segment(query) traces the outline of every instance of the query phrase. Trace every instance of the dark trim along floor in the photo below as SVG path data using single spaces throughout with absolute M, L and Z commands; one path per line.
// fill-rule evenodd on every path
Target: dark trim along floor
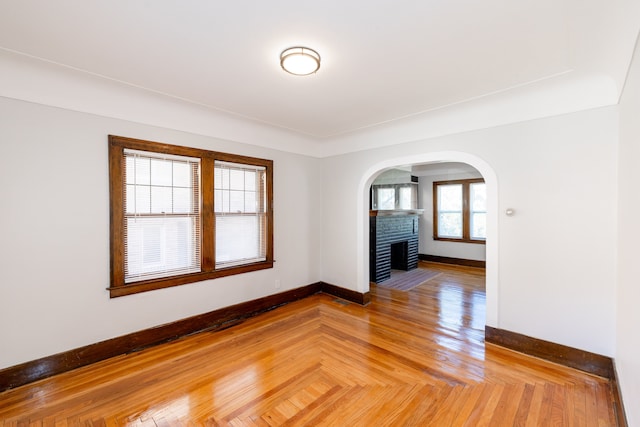
M 370 300 L 370 294 L 358 292 L 322 282 L 318 282 L 313 284 L 213 311 L 82 347 L 0 370 L 0 392 L 113 357 L 119 355 L 137 351 L 199 332 L 225 329 L 246 319 L 288 303 L 322 292 L 365 306 Z M 497 345 L 607 378 L 611 381 L 612 399 L 619 426 L 626 427 L 627 423 L 618 383 L 613 359 L 608 357 L 522 335 L 517 333 L 485 326 L 485 342 Z
M 434 255 L 422 254 L 418 254 L 419 260 L 426 261 L 448 264 L 461 265 L 465 266 L 482 268 L 486 268 L 486 262 L 479 260 L 472 260 L 457 258 L 447 257 Z
M 535 338 L 506 330 L 485 326 L 485 342 L 497 345 L 516 351 L 596 375 L 609 379 L 611 384 L 612 400 L 616 417 L 618 421 L 618 426 L 623 427 L 627 426 L 626 416 L 623 405 L 622 398 L 617 379 L 614 360 L 609 357 Z
M 193 333 L 225 329 L 246 319 L 288 303 L 322 292 L 365 306 L 369 301 L 369 293 L 361 293 L 322 282 L 318 282 L 313 284 L 213 311 L 118 337 L 24 363 L 0 370 L 0 392 L 110 358 L 116 356 L 141 350 L 148 347 L 168 342 Z

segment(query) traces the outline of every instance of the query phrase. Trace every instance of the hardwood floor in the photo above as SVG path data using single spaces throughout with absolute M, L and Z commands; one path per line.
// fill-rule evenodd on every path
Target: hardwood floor
M 0 418 L 4 425 L 202 425 L 243 426 L 324 425 L 347 426 L 482 426 L 604 426 L 615 425 L 609 381 L 484 343 L 484 270 L 468 267 L 428 264 L 442 273 L 408 292 L 371 286 L 372 302 L 365 308 L 321 293 L 287 305 L 218 332 L 202 333 L 129 355 L 117 357 L 0 394 Z

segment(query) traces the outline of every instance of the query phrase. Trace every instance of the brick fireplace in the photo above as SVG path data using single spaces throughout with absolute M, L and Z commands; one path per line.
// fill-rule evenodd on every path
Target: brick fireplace
M 378 283 L 390 278 L 391 269 L 406 270 L 417 268 L 418 258 L 418 217 L 423 210 L 370 210 L 370 281 Z

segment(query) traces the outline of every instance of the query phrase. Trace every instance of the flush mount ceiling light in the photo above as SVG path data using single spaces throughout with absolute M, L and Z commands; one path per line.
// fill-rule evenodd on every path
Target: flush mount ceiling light
M 302 76 L 314 73 L 320 68 L 320 55 L 315 50 L 305 47 L 298 46 L 285 49 L 280 55 L 280 63 L 282 68 L 287 72 L 294 75 Z

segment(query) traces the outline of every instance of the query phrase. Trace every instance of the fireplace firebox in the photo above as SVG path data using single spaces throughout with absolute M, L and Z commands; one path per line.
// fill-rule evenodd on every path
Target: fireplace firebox
M 390 243 L 390 268 L 400 270 L 409 270 L 409 264 L 408 241 L 401 241 L 403 242 Z

